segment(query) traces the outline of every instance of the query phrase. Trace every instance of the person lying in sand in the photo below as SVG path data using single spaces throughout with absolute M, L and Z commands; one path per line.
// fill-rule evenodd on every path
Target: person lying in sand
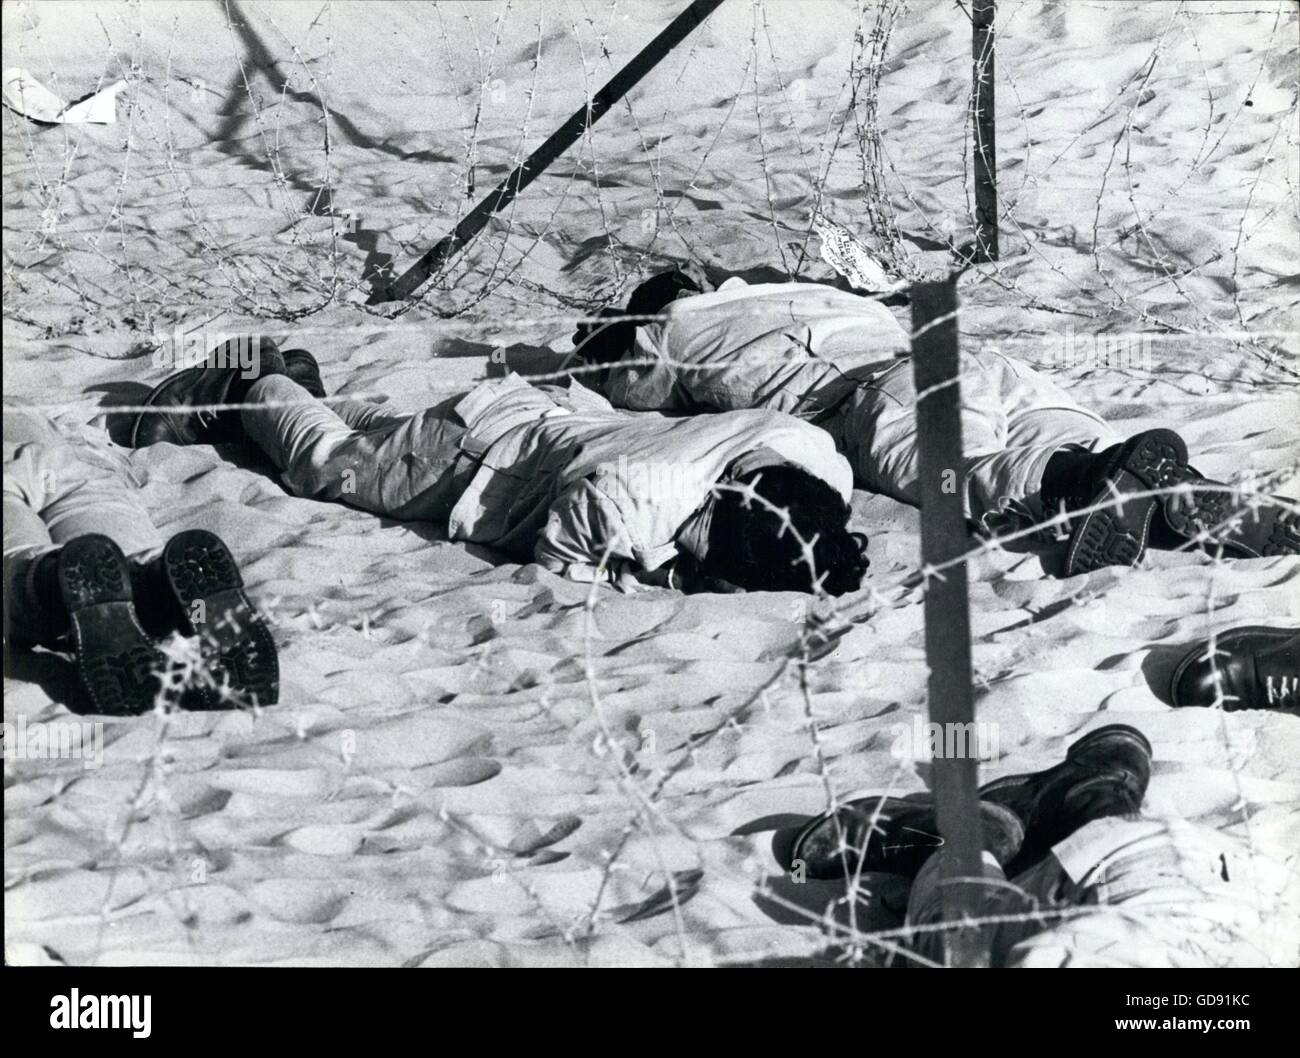
M 153 708 L 163 691 L 175 691 L 183 708 L 213 708 L 225 705 L 272 705 L 278 700 L 279 674 L 275 644 L 264 622 L 246 595 L 235 559 L 219 537 L 203 530 L 185 530 L 164 541 L 130 485 L 129 466 L 112 444 L 92 430 L 68 428 L 42 415 L 7 408 L 3 425 L 4 493 L 3 557 L 6 643 L 21 647 L 40 646 L 73 654 L 79 683 L 91 712 L 130 716 Z M 158 641 L 176 632 L 199 637 L 202 673 L 182 687 L 163 687 L 169 666 Z
M 600 367 L 595 386 L 617 407 L 677 414 L 771 407 L 798 416 L 826 430 L 851 463 L 857 486 L 919 507 L 916 396 L 908 337 L 883 304 L 813 282 L 749 284 L 733 277 L 714 290 L 699 269 L 678 270 L 651 277 L 632 294 L 626 315 L 660 317 L 650 321 L 620 321 L 620 310 L 604 310 L 609 322 L 580 327 L 574 339 L 578 359 Z M 1136 565 L 1149 545 L 1173 549 L 1195 541 L 1230 558 L 1300 553 L 1300 513 L 1294 500 L 1249 505 L 1190 466 L 1185 442 L 1170 429 L 1147 430 L 1125 440 L 1051 381 L 1025 364 L 995 352 L 962 353 L 961 365 L 964 498 L 968 517 L 981 535 L 997 535 L 1072 511 L 1064 573 L 1074 575 L 1109 565 Z M 1163 497 L 1142 494 L 1186 486 Z
M 1139 813 L 1151 775 L 1152 747 L 1142 732 L 1125 725 L 1108 725 L 1089 732 L 1069 746 L 1065 761 L 1047 770 L 993 781 L 979 791 L 984 853 L 983 941 L 997 966 L 1225 966 L 1293 964 L 1300 939 L 1300 914 L 1279 914 L 1279 906 L 1300 907 L 1300 889 L 1293 871 L 1237 837 L 1178 818 L 1140 818 Z M 899 874 L 912 879 L 906 916 L 915 953 L 932 962 L 943 962 L 943 849 L 929 796 L 907 799 L 874 797 L 855 801 L 810 822 L 794 837 L 789 861 L 812 878 L 853 878 L 861 871 Z
M 235 361 L 214 349 L 207 366 L 184 369 L 153 390 L 133 428 L 133 444 L 251 442 L 280 470 L 287 488 L 297 496 L 340 501 L 386 517 L 435 523 L 452 539 L 487 545 L 520 562 L 532 561 L 577 581 L 609 580 L 626 591 L 646 582 L 690 589 L 813 591 L 815 580 L 831 595 L 855 590 L 867 567 L 865 536 L 848 531 L 852 472 L 825 432 L 777 411 L 749 410 L 714 416 L 675 418 L 618 411 L 589 389 L 534 388 L 515 375 L 482 383 L 470 392 L 415 414 L 392 414 L 381 405 L 345 400 L 326 403 L 315 360 L 304 350 L 279 351 L 270 341 L 260 341 L 256 371 L 221 366 Z M 231 403 L 243 407 L 209 414 L 200 408 Z

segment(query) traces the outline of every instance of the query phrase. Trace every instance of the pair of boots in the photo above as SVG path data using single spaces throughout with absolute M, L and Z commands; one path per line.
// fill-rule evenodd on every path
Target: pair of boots
M 1010 776 L 985 785 L 978 791 L 983 844 L 1011 878 L 1042 860 L 1052 847 L 1092 820 L 1138 813 L 1151 776 L 1152 746 L 1142 733 L 1128 725 L 1113 724 L 1096 729 L 1070 744 L 1064 762 L 1041 772 Z M 811 821 L 797 834 L 791 847 L 791 862 L 800 861 L 811 878 L 853 877 L 858 871 L 894 873 L 913 876 L 942 843 L 933 804 L 928 795 L 905 798 L 873 797 L 852 801 Z M 1300 632 L 1247 625 L 1218 635 L 1214 663 L 1217 679 L 1211 679 L 1211 659 L 1204 643 L 1189 650 L 1173 674 L 1170 693 L 1174 706 L 1208 706 L 1221 698 L 1225 709 L 1290 707 L 1300 705 Z
M 1085 734 L 1069 747 L 1064 761 L 1040 772 L 1009 776 L 985 785 L 978 793 L 982 844 L 985 851 L 982 882 L 961 881 L 957 884 L 980 884 L 984 906 L 981 915 L 986 948 L 993 941 L 999 919 L 1009 913 L 1031 915 L 1046 924 L 1052 908 L 1039 908 L 1008 882 L 1046 860 L 1053 847 L 1092 820 L 1138 813 L 1151 776 L 1152 748 L 1143 733 L 1126 725 L 1109 725 Z M 942 864 L 935 854 L 943 845 L 932 800 L 926 795 L 908 798 L 868 798 L 851 802 L 810 822 L 795 836 L 791 853 L 792 866 L 801 861 L 808 877 L 828 879 L 857 877 L 860 872 L 887 872 L 913 878 L 908 917 L 914 931 L 911 943 L 919 954 L 942 961 Z
M 1042 860 L 1055 845 L 1095 818 L 1136 815 L 1144 798 L 1151 775 L 1152 747 L 1144 735 L 1133 727 L 1115 724 L 1099 728 L 1074 741 L 1061 764 L 1040 772 L 1011 776 L 987 784 L 978 791 L 983 845 L 1011 878 Z M 860 871 L 891 873 L 912 877 L 942 844 L 933 803 L 928 795 L 907 798 L 871 797 L 850 802 L 809 822 L 795 837 L 791 850 L 791 864 L 801 861 L 807 877 L 818 879 L 853 877 Z
M 145 399 L 144 407 L 131 426 L 130 447 L 138 448 L 157 443 L 171 443 L 179 445 L 237 443 L 245 438 L 237 405 L 244 403 L 254 382 L 271 375 L 282 375 L 300 384 L 313 398 L 326 396 L 316 359 L 305 349 L 280 350 L 274 341 L 258 336 L 245 336 L 231 339 L 211 351 L 203 365 L 183 369 L 156 386 Z
M 1232 488 L 1206 478 L 1189 465 L 1186 445 L 1178 434 L 1165 428 L 1142 432 L 1097 454 L 1077 446 L 1067 446 L 1051 457 L 1042 479 L 1042 503 L 1047 517 L 1079 511 L 1070 521 L 1071 530 L 1066 555 L 1065 576 L 1071 576 L 1111 565 L 1137 565 L 1149 545 L 1171 550 L 1193 543 L 1209 553 L 1238 558 L 1300 554 L 1300 506 L 1293 500 L 1272 497 L 1251 505 L 1234 496 Z
M 218 536 L 202 530 L 186 530 L 172 537 L 157 558 L 147 563 L 129 562 L 115 542 L 102 534 L 86 534 L 36 558 L 27 572 L 26 598 L 38 608 L 39 645 L 70 651 L 91 712 L 107 715 L 135 715 L 169 703 L 192 709 L 267 706 L 278 701 L 279 673 L 275 644 L 266 624 L 245 593 L 236 561 Z M 172 632 L 199 639 L 199 654 L 193 659 L 169 658 L 157 642 Z

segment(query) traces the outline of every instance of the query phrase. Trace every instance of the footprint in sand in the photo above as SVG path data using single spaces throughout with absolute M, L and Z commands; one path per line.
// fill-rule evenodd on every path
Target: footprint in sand
M 338 916 L 349 900 L 349 895 L 332 882 L 307 878 L 285 878 L 261 881 L 251 888 L 250 897 L 270 917 L 283 922 L 318 925 L 328 923 Z
M 462 757 L 417 769 L 410 773 L 411 784 L 426 787 L 464 787 L 478 784 L 493 778 L 501 772 L 503 766 L 496 760 L 480 757 Z
M 534 821 L 529 821 L 507 847 L 512 852 L 519 856 L 531 856 L 539 850 L 555 844 L 572 834 L 581 827 L 583 821 L 576 816 L 566 816 L 557 821 L 543 832 Z

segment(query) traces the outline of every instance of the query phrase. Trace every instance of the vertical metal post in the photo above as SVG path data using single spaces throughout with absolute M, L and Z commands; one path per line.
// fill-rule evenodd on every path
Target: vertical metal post
M 969 552 L 969 536 L 964 508 L 956 276 L 943 281 L 915 285 L 912 289 L 913 370 L 918 397 L 916 409 L 919 446 L 922 563 L 927 569 L 952 564 L 928 580 L 924 604 L 929 717 L 945 734 L 974 721 L 967 569 L 964 561 L 954 561 Z M 932 784 L 939 830 L 944 842 L 944 919 L 956 923 L 979 916 L 983 877 L 975 739 L 945 739 L 943 744 L 964 744 L 966 752 L 958 756 L 937 756 L 932 762 Z M 944 934 L 949 965 L 987 966 L 988 956 L 980 929 L 955 927 Z M 960 729 L 973 734 L 972 726 Z
M 975 205 L 977 227 L 973 259 L 979 263 L 999 258 L 995 120 L 995 30 L 996 0 L 973 0 L 973 105 Z

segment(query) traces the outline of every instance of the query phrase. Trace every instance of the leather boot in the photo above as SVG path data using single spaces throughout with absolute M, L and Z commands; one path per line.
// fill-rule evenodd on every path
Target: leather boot
M 1099 728 L 1081 737 L 1068 748 L 1065 761 L 1044 771 L 1006 777 L 981 787 L 980 800 L 997 803 L 1013 811 L 1024 824 L 1025 839 L 1016 858 L 1004 865 L 1009 878 L 1043 858 L 1055 845 L 1087 823 L 1103 817 L 1131 815 L 1139 810 L 1150 780 L 1152 748 L 1145 736 L 1133 727 L 1115 724 Z
M 793 840 L 792 861 L 801 861 L 808 877 L 818 879 L 854 876 L 859 872 L 880 872 L 914 876 L 927 859 L 943 845 L 932 801 L 874 797 L 851 801 L 833 813 L 824 813 L 805 826 Z M 983 847 L 1002 863 L 1010 862 L 1018 853 L 1024 837 L 1024 827 L 1017 816 L 1000 805 L 982 802 L 979 807 L 982 827 Z
M 1222 693 L 1223 710 L 1300 708 L 1300 630 L 1271 628 L 1262 626 L 1245 626 L 1220 633 L 1215 639 L 1216 654 L 1212 662 L 1207 656 L 1209 642 L 1203 642 L 1189 650 L 1176 668 L 1171 680 L 1171 701 L 1176 706 L 1214 706 L 1219 699 L 1216 688 Z
M 205 670 L 199 683 L 207 697 L 191 708 L 247 708 L 274 705 L 279 699 L 279 668 L 275 642 L 265 621 L 245 592 L 236 560 L 219 536 L 205 530 L 187 530 L 173 536 L 145 574 L 161 605 L 169 611 L 173 626 L 184 635 L 199 638 Z
M 320 375 L 319 366 L 313 355 L 305 349 L 290 349 L 282 352 L 286 375 L 301 386 L 314 397 L 321 399 L 327 395 Z
M 134 609 L 129 566 L 119 547 L 107 536 L 89 533 L 39 557 L 28 572 L 30 595 L 41 609 L 42 645 L 72 652 L 79 683 L 88 700 L 90 711 L 106 715 L 135 715 L 153 709 L 161 696 L 167 661 L 144 631 Z
M 1160 509 L 1161 517 L 1153 528 L 1150 546 L 1171 549 L 1192 542 L 1209 554 L 1221 553 L 1227 558 L 1251 558 L 1300 554 L 1300 503 L 1284 497 L 1261 497 L 1251 500 L 1234 493 L 1231 487 L 1196 475 L 1190 481 L 1188 494 L 1163 497 Z
M 286 373 L 285 363 L 274 342 L 264 338 L 253 337 L 230 340 L 212 351 L 203 366 L 184 369 L 165 380 L 151 391 L 144 402 L 147 409 L 138 414 L 131 431 L 130 445 L 137 448 L 156 443 L 191 444 L 216 444 L 237 442 L 244 439 L 239 409 L 211 410 L 211 406 L 238 404 L 244 401 L 253 383 L 264 376 Z M 241 365 L 241 359 L 247 363 L 250 346 L 252 350 L 251 364 L 246 368 Z
M 1140 494 L 1172 487 L 1195 475 L 1187 463 L 1187 448 L 1174 431 L 1160 429 L 1142 432 L 1127 441 L 1096 454 L 1067 447 L 1053 456 L 1043 476 L 1042 500 L 1047 516 L 1099 507 L 1071 521 L 1072 530 L 1067 550 L 1065 576 L 1072 576 L 1112 565 L 1136 565 L 1145 552 L 1152 523 L 1160 506 L 1160 497 Z

